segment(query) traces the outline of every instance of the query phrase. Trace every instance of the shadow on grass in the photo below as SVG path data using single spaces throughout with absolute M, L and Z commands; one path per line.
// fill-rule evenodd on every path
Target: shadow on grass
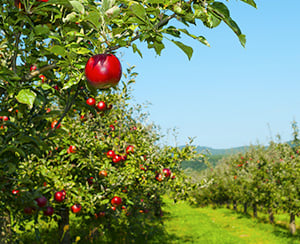
M 105 243 L 118 244 L 137 244 L 158 243 L 162 244 L 175 243 L 184 243 L 192 240 L 192 237 L 187 236 L 183 237 L 179 237 L 174 234 L 169 234 L 165 229 L 163 224 L 160 219 L 147 218 L 135 219 L 124 224 L 118 224 L 120 225 L 113 224 L 109 221 L 97 221 L 93 219 L 75 218 L 70 224 L 71 243 L 90 243 L 101 244 Z M 60 244 L 60 238 L 58 235 L 57 227 L 52 221 L 51 225 L 43 226 L 40 231 L 40 238 L 38 242 L 34 230 L 22 233 L 18 238 L 18 243 L 31 244 Z M 169 213 L 164 213 L 163 220 L 166 221 L 172 219 Z

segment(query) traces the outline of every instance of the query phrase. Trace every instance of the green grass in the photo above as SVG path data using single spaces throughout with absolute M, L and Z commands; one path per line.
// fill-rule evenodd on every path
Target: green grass
M 224 243 L 228 243 L 232 244 L 237 243 L 251 243 L 275 244 L 279 243 L 286 244 L 292 244 L 300 243 L 300 235 L 292 237 L 288 232 L 285 226 L 268 224 L 260 220 L 256 220 L 252 218 L 225 208 L 213 209 L 211 207 L 199 208 L 194 208 L 190 206 L 185 202 L 180 202 L 174 205 L 171 200 L 166 199 L 167 204 L 166 209 L 169 213 L 166 218 L 165 224 L 167 232 L 172 238 L 170 243 L 199 243 L 212 244 L 216 243 L 220 244 Z
M 292 237 L 289 233 L 286 224 L 288 220 L 288 215 L 274 215 L 278 223 L 273 225 L 267 223 L 267 216 L 260 213 L 261 219 L 255 219 L 250 216 L 224 208 L 218 208 L 214 209 L 211 207 L 198 208 L 190 206 L 187 202 L 179 202 L 175 204 L 169 198 L 165 198 L 166 204 L 164 208 L 163 226 L 156 223 L 148 223 L 147 228 L 134 228 L 135 231 L 144 231 L 149 233 L 147 240 L 143 239 L 146 235 L 138 235 L 134 241 L 122 241 L 121 233 L 115 233 L 115 240 L 109 242 L 105 241 L 105 237 L 96 238 L 93 243 L 113 243 L 120 244 L 122 243 L 153 244 L 157 243 L 162 244 L 190 243 L 211 244 L 242 244 L 246 243 L 253 244 L 259 243 L 266 244 L 300 244 L 300 234 Z M 96 223 L 87 222 L 83 220 L 76 219 L 71 215 L 71 235 L 75 237 L 79 235 L 82 239 L 77 243 L 90 243 L 88 238 L 90 229 L 97 228 Z M 41 235 L 43 244 L 57 244 L 57 233 L 55 224 L 51 222 L 45 225 Z M 36 243 L 32 227 L 28 226 L 27 233 L 22 235 L 22 243 L 26 244 L 28 243 L 32 244 Z M 300 233 L 298 218 L 298 233 Z

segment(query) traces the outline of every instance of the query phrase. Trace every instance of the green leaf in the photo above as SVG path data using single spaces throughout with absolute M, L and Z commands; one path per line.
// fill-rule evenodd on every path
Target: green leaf
M 196 36 L 192 34 L 191 34 L 185 29 L 178 29 L 178 31 L 182 32 L 191 37 L 194 39 L 199 41 L 205 45 L 210 47 L 210 45 L 207 41 L 205 37 L 201 36 Z
M 216 11 L 218 15 L 222 16 L 222 18 L 228 18 L 230 17 L 230 13 L 227 7 L 224 3 L 219 2 L 215 2 L 211 4 L 210 7 L 212 7 L 214 11 Z
M 246 3 L 256 8 L 257 8 L 256 4 L 254 0 L 239 0 Z
M 153 4 L 164 4 L 165 2 L 165 0 L 148 0 L 148 3 Z
M 118 6 L 113 6 L 112 8 L 108 9 L 105 13 L 109 18 L 113 18 L 118 15 L 119 15 L 119 14 L 121 10 Z
M 173 26 L 171 26 L 167 27 L 167 28 L 163 30 L 163 32 L 173 36 L 176 37 L 180 38 L 180 30 Z
M 96 11 L 91 11 L 93 12 L 89 12 L 85 18 L 85 20 L 86 20 L 93 24 L 96 28 L 100 28 L 101 24 L 101 16 L 100 12 Z
M 64 23 L 69 22 L 77 22 L 79 19 L 79 17 L 77 13 L 73 12 L 69 14 L 64 18 L 63 17 L 63 21 Z
M 105 12 L 110 8 L 113 6 L 114 2 L 114 0 L 102 0 L 101 8 L 103 11 L 104 12 Z
M 53 88 L 48 84 L 44 83 L 42 84 L 41 85 L 41 86 L 43 90 L 48 90 Z
M 74 1 L 70 1 L 70 3 L 75 10 L 81 14 L 84 14 L 85 13 L 85 9 L 83 5 L 78 1 L 72 0 Z
M 75 53 L 80 54 L 87 54 L 91 53 L 91 50 L 88 49 L 83 47 L 79 47 L 81 48 L 76 48 L 78 49 L 74 50 Z
M 146 12 L 144 7 L 142 5 L 138 4 L 132 4 L 130 7 L 134 15 L 135 15 L 139 18 L 145 21 L 146 16 Z
M 37 34 L 35 35 L 44 35 L 49 33 L 50 31 L 47 25 L 38 25 L 34 28 L 34 32 Z
M 224 20 L 227 25 L 239 36 L 242 34 L 240 29 L 239 27 L 233 19 L 229 18 L 229 19 L 225 21 L 226 20 Z
M 141 56 L 139 57 L 143 58 L 141 51 L 138 49 L 135 43 L 134 44 L 133 42 L 132 47 L 134 53 L 136 52 Z
M 16 165 L 12 164 L 13 163 L 8 163 L 7 165 L 8 169 L 7 173 L 8 171 L 8 174 L 11 174 L 15 172 L 16 170 Z
M 246 36 L 242 34 L 241 33 L 238 37 L 242 46 L 245 47 L 246 41 Z
M 27 104 L 30 108 L 32 107 L 36 97 L 36 94 L 32 91 L 29 89 L 24 89 L 20 91 L 16 97 L 17 101 L 23 104 Z
M 70 78 L 66 84 L 64 85 L 63 89 L 67 89 L 71 87 L 79 82 L 80 81 L 74 78 Z
M 66 51 L 64 47 L 63 46 L 55 45 L 53 46 L 48 50 L 58 56 L 60 56 L 65 57 L 66 55 Z
M 214 28 L 218 26 L 221 22 L 221 19 L 220 19 L 213 14 L 214 13 L 209 12 L 207 15 L 207 17 L 205 21 L 203 21 L 204 25 L 210 28 Z
M 173 9 L 174 13 L 181 15 L 184 15 L 185 13 L 185 12 L 181 7 L 181 5 L 180 7 L 177 3 L 176 5 L 174 5 Z
M 171 40 L 174 44 L 178 46 L 188 57 L 189 61 L 191 58 L 193 53 L 193 49 L 191 47 L 184 44 L 178 41 L 172 40 Z

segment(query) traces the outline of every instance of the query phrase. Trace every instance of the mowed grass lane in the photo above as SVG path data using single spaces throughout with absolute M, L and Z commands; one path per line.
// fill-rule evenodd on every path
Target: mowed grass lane
M 236 244 L 251 243 L 274 244 L 280 243 L 283 244 L 300 244 L 300 235 L 293 237 L 291 237 L 286 228 L 278 225 L 271 225 L 235 212 L 225 208 L 217 209 L 213 209 L 209 207 L 201 208 L 197 208 L 191 207 L 187 202 L 181 202 L 174 204 L 172 200 L 168 199 L 165 199 L 166 205 L 164 209 L 166 212 L 165 217 L 165 225 L 168 237 L 164 236 L 164 240 L 160 241 L 164 243 L 181 243 L 226 244 Z

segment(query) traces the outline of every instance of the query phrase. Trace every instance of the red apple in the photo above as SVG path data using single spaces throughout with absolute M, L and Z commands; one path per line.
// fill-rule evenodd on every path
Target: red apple
M 85 71 L 86 77 L 90 85 L 95 88 L 104 89 L 112 87 L 117 85 L 119 82 L 121 78 L 122 72 L 122 68 L 120 62 L 117 57 L 112 54 L 97 54 L 99 55 L 92 56 L 87 62 L 85 67 Z
M 119 197 L 118 196 L 114 196 L 111 200 L 111 204 L 115 207 L 116 207 L 122 204 L 122 199 Z
M 43 84 L 46 80 L 46 77 L 45 76 L 41 74 L 42 75 L 39 75 L 40 80 L 41 78 L 41 80 Z
M 43 212 L 45 216 L 49 216 L 53 215 L 54 212 L 54 208 L 50 206 L 49 205 L 46 209 L 46 210 L 43 211 Z
M 134 153 L 134 146 L 133 145 L 129 145 L 126 149 L 126 153 L 129 154 L 130 153 Z
M 30 72 L 32 72 L 36 70 L 37 68 L 37 66 L 33 65 L 30 67 Z
M 115 129 L 115 126 L 113 125 L 111 125 L 109 126 L 112 131 L 116 130 Z
M 113 159 L 111 160 L 115 163 L 119 163 L 122 159 L 123 158 L 119 155 L 114 155 Z
M 32 215 L 35 210 L 33 207 L 25 207 L 24 209 L 24 213 L 27 214 L 31 215 L 31 213 Z
M 127 155 L 121 155 L 121 159 L 122 161 L 126 161 L 127 157 Z
M 94 106 L 96 102 L 97 101 L 93 98 L 89 98 L 86 100 L 86 104 L 91 105 L 89 106 Z
M 17 195 L 19 192 L 19 190 L 12 190 L 12 194 L 15 195 Z
M 89 186 L 93 185 L 94 181 L 94 177 L 89 177 L 87 180 L 89 185 L 91 185 Z
M 75 204 L 71 207 L 71 211 L 74 213 L 77 213 L 81 211 L 81 207 L 82 208 L 80 204 Z
M 107 171 L 103 170 L 102 169 L 99 173 L 99 176 L 104 177 L 108 176 L 107 175 Z
M 59 122 L 59 126 L 58 124 L 57 128 L 56 125 L 58 121 L 56 120 L 54 120 L 51 124 L 51 128 L 54 129 L 56 127 L 58 130 L 58 127 L 59 129 L 61 125 Z
M 168 176 L 169 178 L 171 174 L 171 170 L 168 168 L 164 168 L 163 170 L 164 176 L 168 178 Z
M 3 121 L 8 121 L 9 119 L 9 117 L 7 116 L 1 116 Z
M 105 102 L 104 101 L 100 101 L 97 105 L 97 108 L 101 111 L 105 111 L 107 107 Z
M 158 173 L 155 177 L 157 181 L 162 181 L 163 179 L 163 175 L 160 173 Z
M 43 207 L 47 205 L 47 198 L 43 196 L 41 197 L 40 197 L 36 199 L 35 200 L 38 206 L 42 208 Z
M 65 198 L 65 196 L 62 191 L 59 191 L 55 193 L 54 196 L 55 201 L 59 202 L 63 202 L 63 201 Z
M 115 152 L 113 150 L 109 150 L 107 153 L 107 157 L 109 158 L 113 158 L 115 156 Z
M 68 147 L 70 148 L 67 149 L 67 153 L 70 154 L 71 153 L 75 153 L 76 151 L 76 146 L 72 145 Z

